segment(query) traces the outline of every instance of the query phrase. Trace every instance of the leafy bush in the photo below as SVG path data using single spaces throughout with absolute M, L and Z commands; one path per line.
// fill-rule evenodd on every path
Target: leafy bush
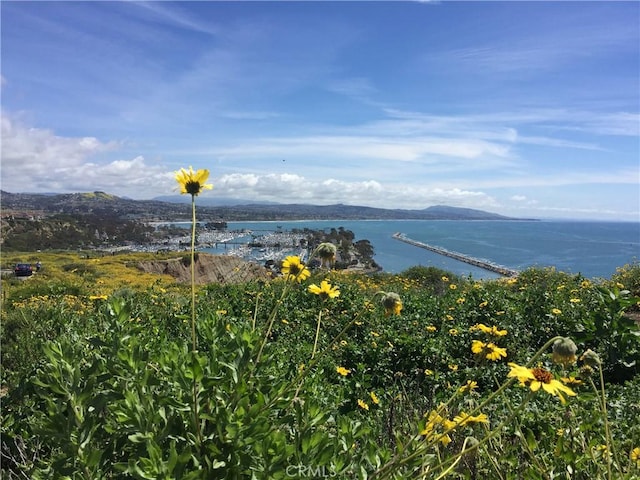
M 31 285 L 9 284 L 2 310 L 3 378 L 9 389 L 2 403 L 2 472 L 9 478 L 308 478 L 330 476 L 337 478 L 550 478 L 566 474 L 575 478 L 636 478 L 640 471 L 634 449 L 640 448 L 640 377 L 632 362 L 639 360 L 638 329 L 624 314 L 639 300 L 608 281 L 598 283 L 550 269 L 531 269 L 512 279 L 479 282 L 419 266 L 405 274 L 364 276 L 332 272 L 318 273 L 302 284 L 282 281 L 200 287 L 197 292 L 197 351 L 190 348 L 191 301 L 187 291 L 154 285 L 143 288 L 114 281 L 111 290 L 83 284 L 75 296 L 59 291 L 76 284 L 37 279 Z M 588 358 L 556 365 L 549 342 L 559 336 L 575 340 L 578 358 L 591 348 L 600 362 L 587 364 Z M 516 378 L 508 361 L 540 376 L 545 386 L 533 392 L 533 381 Z M 306 288 L 325 280 L 339 290 L 339 296 L 323 299 Z M 397 293 L 402 302 L 400 316 L 380 303 L 388 292 Z M 563 404 L 545 389 L 562 384 L 576 393 Z

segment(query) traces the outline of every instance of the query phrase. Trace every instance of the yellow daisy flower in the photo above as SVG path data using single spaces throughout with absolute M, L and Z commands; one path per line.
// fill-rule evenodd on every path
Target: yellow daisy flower
M 485 343 L 479 340 L 473 340 L 472 343 L 471 350 L 472 348 L 472 353 L 477 354 L 479 354 L 483 352 L 486 345 Z
M 487 343 L 477 340 L 473 340 L 471 347 L 473 354 L 484 356 L 487 360 L 497 361 L 501 359 L 502 357 L 506 357 L 507 355 L 506 349 L 499 347 L 495 344 L 491 342 Z
M 443 434 L 439 431 L 446 431 L 455 428 L 455 423 L 441 416 L 437 411 L 433 410 L 429 414 L 424 428 L 420 431 L 420 435 L 424 436 L 426 441 L 438 441 L 447 446 L 452 440 L 448 434 Z
M 289 280 L 295 280 L 299 283 L 306 279 L 311 275 L 310 272 L 302 262 L 298 256 L 288 256 L 283 260 L 281 270 L 282 274 Z
M 336 369 L 337 373 L 345 377 L 351 373 L 351 370 L 344 368 L 346 367 L 338 366 Z
M 504 357 L 506 358 L 507 354 L 506 349 L 499 347 L 493 343 L 489 343 L 486 347 L 488 351 L 486 357 L 488 360 L 497 361 Z
M 367 403 L 360 399 L 358 399 L 357 402 L 359 407 L 363 409 L 368 411 L 369 410 L 369 406 Z
M 555 379 L 552 373 L 542 368 L 535 368 L 531 369 L 526 367 L 520 366 L 514 363 L 508 363 L 512 370 L 508 373 L 508 377 L 517 378 L 521 385 L 528 386 L 532 391 L 536 392 L 541 388 L 548 393 L 558 397 L 563 404 L 566 402 L 565 395 L 572 396 L 576 396 L 575 392 L 561 382 Z
M 560 380 L 566 385 L 580 385 L 584 382 L 574 376 L 569 376 L 571 377 L 561 377 Z
M 467 380 L 466 384 L 462 386 L 459 388 L 459 392 L 463 393 L 467 391 L 471 392 L 472 391 L 477 388 L 477 384 L 478 385 L 476 381 L 468 380 Z
M 636 447 L 631 450 L 631 451 L 629 456 L 632 463 L 635 463 L 636 467 L 640 469 L 640 447 Z
M 309 286 L 308 291 L 319 296 L 320 296 L 323 301 L 329 298 L 337 298 L 340 294 L 338 287 L 332 286 L 328 281 L 324 280 L 320 284 L 320 286 L 313 284 Z
M 209 170 L 205 169 L 201 169 L 196 171 L 190 166 L 188 171 L 183 168 L 179 171 L 175 173 L 175 178 L 179 185 L 181 194 L 190 194 L 193 196 L 197 196 L 204 189 L 211 189 L 214 187 L 210 184 L 205 184 L 209 176 Z
M 455 424 L 460 426 L 471 423 L 483 423 L 487 424 L 489 423 L 487 415 L 482 413 L 475 416 L 469 415 L 461 411 L 459 415 L 455 416 L 453 420 Z
M 494 325 L 490 327 L 482 323 L 480 323 L 470 327 L 470 331 L 479 330 L 489 335 L 496 336 L 504 336 L 508 334 L 507 330 L 501 329 Z

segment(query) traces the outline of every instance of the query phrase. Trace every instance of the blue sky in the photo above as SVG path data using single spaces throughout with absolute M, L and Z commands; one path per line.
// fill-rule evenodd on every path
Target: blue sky
M 7 191 L 54 192 L 104 191 L 141 200 L 176 193 L 173 173 L 181 167 L 209 168 L 214 189 L 202 196 L 288 203 L 345 204 L 419 209 L 438 204 L 476 208 L 517 216 L 640 220 L 640 2 L 16 2 L 3 0 L 1 10 L 2 189 Z

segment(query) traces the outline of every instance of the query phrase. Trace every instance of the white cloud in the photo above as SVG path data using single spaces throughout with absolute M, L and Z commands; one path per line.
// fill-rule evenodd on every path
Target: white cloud
M 502 212 L 506 209 L 537 208 L 537 202 L 521 193 L 513 195 L 503 203 L 493 195 L 492 189 L 510 187 L 522 193 L 533 187 L 560 187 L 568 185 L 637 184 L 640 172 L 636 166 L 591 171 L 569 170 L 563 173 L 537 173 L 503 166 L 517 167 L 518 158 L 510 151 L 510 139 L 517 138 L 517 132 L 504 131 L 507 140 L 490 141 L 481 138 L 413 137 L 370 135 L 326 135 L 263 139 L 197 154 L 218 155 L 223 158 L 212 172 L 213 191 L 202 195 L 237 198 L 245 200 L 316 204 L 345 204 L 393 208 L 421 209 L 437 203 Z M 8 191 L 31 192 L 75 192 L 101 190 L 117 195 L 143 199 L 177 192 L 173 174 L 180 166 L 152 163 L 139 153 L 116 157 L 120 143 L 102 141 L 94 137 L 62 137 L 49 130 L 25 127 L 4 114 L 2 120 L 2 188 Z M 186 165 L 192 163 L 194 153 L 172 152 L 170 156 L 190 159 Z M 206 165 L 193 163 L 197 169 Z
M 91 160 L 100 154 L 115 149 L 118 144 L 114 142 L 105 143 L 93 137 L 63 137 L 56 135 L 51 130 L 24 127 L 2 114 L 1 123 L 2 145 L 2 189 L 13 192 L 76 192 L 100 190 L 119 195 L 135 195 L 139 198 L 147 194 L 156 194 L 159 188 L 172 188 L 171 180 L 172 174 L 162 167 L 147 165 L 141 155 L 127 161 L 122 159 L 100 164 Z
M 451 205 L 478 208 L 496 207 L 498 203 L 490 196 L 482 192 L 455 188 L 445 189 L 441 188 L 419 187 L 414 185 L 383 183 L 373 180 L 356 181 L 350 182 L 332 178 L 321 180 L 312 180 L 296 174 L 268 174 L 264 175 L 246 174 L 229 174 L 214 180 L 214 195 L 225 197 L 234 197 L 259 201 L 276 201 L 286 203 L 335 204 L 340 203 L 354 205 L 368 205 L 385 208 L 398 208 L 421 209 L 431 205 L 445 203 Z

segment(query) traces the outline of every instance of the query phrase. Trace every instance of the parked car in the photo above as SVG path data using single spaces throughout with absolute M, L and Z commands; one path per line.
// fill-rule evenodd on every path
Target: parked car
M 15 276 L 31 276 L 33 273 L 33 269 L 31 265 L 32 264 L 21 263 L 17 263 L 14 269 L 14 272 Z

